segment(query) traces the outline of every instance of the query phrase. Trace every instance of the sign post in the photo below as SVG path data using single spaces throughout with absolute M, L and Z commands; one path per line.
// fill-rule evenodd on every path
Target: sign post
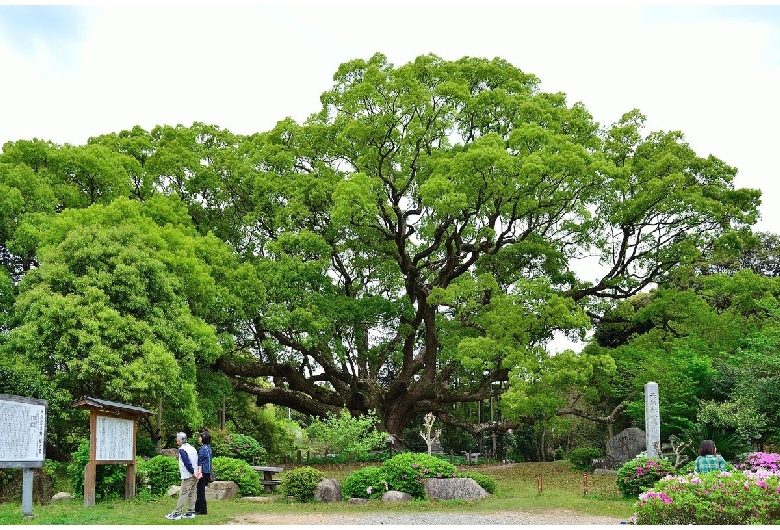
M 45 447 L 47 402 L 43 400 L 0 394 L 0 468 L 22 468 L 23 472 L 22 493 L 22 511 L 25 516 L 32 517 L 33 468 L 43 468 L 45 461 Z
M 125 498 L 129 499 L 136 495 L 136 471 L 135 467 L 137 428 L 137 418 L 153 414 L 145 409 L 124 404 L 91 397 L 83 397 L 70 405 L 74 407 L 88 409 L 90 413 L 90 459 L 85 468 L 84 487 L 84 506 L 95 506 L 96 468 L 97 464 L 127 464 L 125 479 Z

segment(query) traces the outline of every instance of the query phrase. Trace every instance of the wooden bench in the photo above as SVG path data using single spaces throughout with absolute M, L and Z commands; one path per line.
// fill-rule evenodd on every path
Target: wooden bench
M 264 474 L 260 482 L 264 487 L 264 492 L 272 492 L 276 486 L 281 485 L 281 480 L 273 479 L 274 474 L 283 472 L 284 468 L 280 467 L 264 466 L 251 466 L 256 472 Z

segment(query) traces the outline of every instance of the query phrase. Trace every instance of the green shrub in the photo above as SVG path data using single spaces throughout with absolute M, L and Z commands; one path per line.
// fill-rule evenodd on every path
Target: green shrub
M 224 430 L 209 430 L 212 437 L 210 445 L 213 453 L 213 457 L 233 457 L 228 453 L 230 452 L 226 441 L 231 434 Z
M 280 487 L 284 495 L 293 497 L 300 502 L 307 502 L 313 500 L 314 494 L 319 483 L 324 477 L 322 472 L 310 466 L 304 466 L 287 471 L 285 474 Z
M 136 443 L 136 456 L 146 457 L 150 459 L 158 455 L 156 444 L 150 439 L 146 437 L 142 437 L 138 436 Z
M 353 472 L 346 478 L 342 487 L 342 493 L 345 498 L 380 498 L 389 488 L 384 469 L 376 466 L 365 466 Z
M 140 483 L 141 488 L 138 490 L 146 490 L 153 496 L 160 496 L 166 494 L 171 485 L 181 484 L 181 476 L 177 459 L 169 456 L 162 455 L 158 455 L 146 461 L 140 461 L 137 466 L 137 478 Z
M 264 448 L 251 436 L 235 433 L 233 433 L 226 436 L 220 455 L 221 456 L 242 460 L 251 465 L 264 465 L 266 462 L 266 454 Z
M 327 411 L 324 419 L 316 418 L 312 421 L 307 430 L 311 441 L 322 449 L 330 453 L 335 453 L 351 462 L 365 457 L 369 451 L 385 446 L 386 434 L 377 431 L 376 426 L 379 420 L 375 411 L 371 410 L 366 414 L 355 417 L 346 409 L 342 409 L 338 414 Z
M 126 466 L 121 464 L 96 465 L 95 496 L 96 500 L 118 499 L 124 496 L 125 486 Z M 85 467 L 89 462 L 90 451 L 89 440 L 83 438 L 73 456 L 72 463 L 68 466 L 67 471 L 73 490 L 73 494 L 79 498 L 83 498 L 84 490 L 84 477 Z
M 780 480 L 775 473 L 765 471 L 753 472 L 730 472 L 726 471 L 680 476 L 660 480 L 653 488 L 639 495 L 636 514 L 630 518 L 630 523 L 646 525 L 718 525 L 775 524 L 780 518 Z
M 580 447 L 570 451 L 568 455 L 568 460 L 571 462 L 573 469 L 580 471 L 588 471 L 591 469 L 592 461 L 601 456 L 601 452 L 599 449 L 591 447 Z
M 232 481 L 237 484 L 240 496 L 249 496 L 258 495 L 261 491 L 261 487 L 259 474 L 251 468 L 249 464 L 243 460 L 226 457 L 214 457 L 212 461 L 213 470 L 217 478 L 222 481 Z
M 52 485 L 52 489 L 56 492 L 61 491 L 70 491 L 70 485 L 67 479 L 67 463 L 46 459 L 42 471 L 51 481 Z
M 456 476 L 460 478 L 471 478 L 486 491 L 491 494 L 495 493 L 496 485 L 496 481 L 491 477 L 478 472 L 470 471 L 464 472 L 458 472 Z
M 675 468 L 668 460 L 661 458 L 638 457 L 620 466 L 617 476 L 617 487 L 625 497 L 630 497 L 636 496 L 650 488 L 663 477 L 675 474 Z
M 456 468 L 448 462 L 424 453 L 412 453 L 408 452 L 399 454 L 384 462 L 382 466 L 390 489 L 405 492 L 418 499 L 424 499 L 425 495 L 423 487 L 423 480 L 427 478 L 447 478 L 455 476 Z

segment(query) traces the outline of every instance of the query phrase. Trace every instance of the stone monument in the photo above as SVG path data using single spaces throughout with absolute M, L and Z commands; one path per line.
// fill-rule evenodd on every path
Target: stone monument
M 622 431 L 610 439 L 606 445 L 606 450 L 608 457 L 616 467 L 621 465 L 633 459 L 638 454 L 646 449 L 646 437 L 645 432 L 633 426 Z
M 645 397 L 645 422 L 646 444 L 646 449 L 648 457 L 656 458 L 660 456 L 659 453 L 661 445 L 660 438 L 660 416 L 658 386 L 656 382 L 649 382 L 644 385 Z

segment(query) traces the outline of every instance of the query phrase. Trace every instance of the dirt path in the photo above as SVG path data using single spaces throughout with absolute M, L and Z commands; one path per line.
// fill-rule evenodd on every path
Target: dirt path
M 237 517 L 227 524 L 252 525 L 612 525 L 624 522 L 619 518 L 589 515 L 569 510 L 557 509 L 530 512 L 511 511 L 495 512 L 439 512 L 405 513 L 383 512 L 352 514 L 248 514 Z

